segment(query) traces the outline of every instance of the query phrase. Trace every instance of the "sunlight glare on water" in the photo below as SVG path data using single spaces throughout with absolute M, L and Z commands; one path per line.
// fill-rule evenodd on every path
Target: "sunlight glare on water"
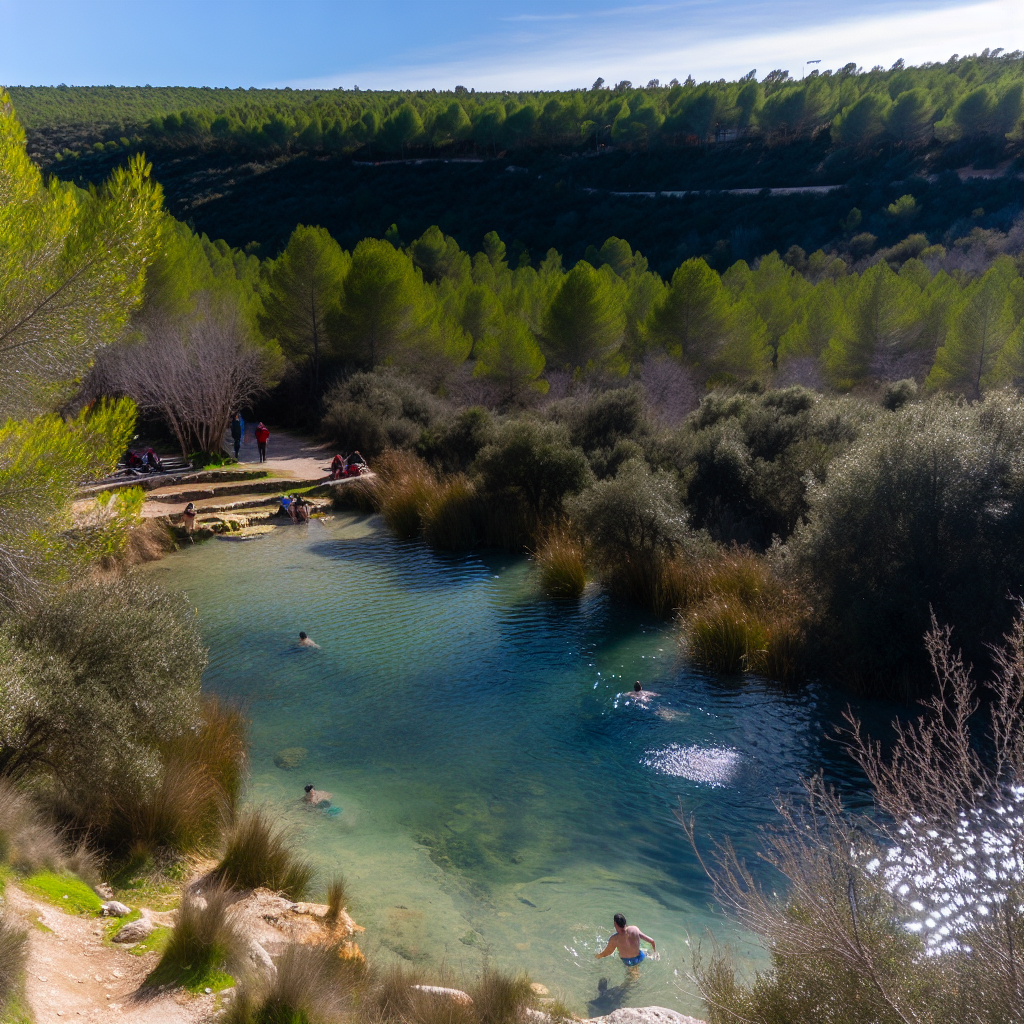
M 340 869 L 349 881 L 353 915 L 367 930 L 358 940 L 370 956 L 471 976 L 486 957 L 503 968 L 526 970 L 581 1014 L 605 1014 L 619 1005 L 662 1005 L 694 1013 L 702 1008 L 686 981 L 689 945 L 709 926 L 744 959 L 759 953 L 730 923 L 710 910 L 711 891 L 674 815 L 695 813 L 700 834 L 731 838 L 742 855 L 753 858 L 756 827 L 772 817 L 771 798 L 777 788 L 794 792 L 800 775 L 821 769 L 856 799 L 863 782 L 826 731 L 846 703 L 813 688 L 787 695 L 754 680 L 719 680 L 694 672 L 680 659 L 672 627 L 594 593 L 575 604 L 544 601 L 528 559 L 506 554 L 445 555 L 392 539 L 374 518 L 340 516 L 302 526 L 285 525 L 251 543 L 215 540 L 175 554 L 147 570 L 169 586 L 188 591 L 211 649 L 204 687 L 247 706 L 252 719 L 252 760 L 246 799 L 271 806 L 325 877 Z M 618 911 L 657 940 L 660 959 L 644 964 L 635 982 L 616 960 L 597 960 Z M 299 801 L 306 782 L 331 793 L 334 815 L 306 809 Z M 297 631 L 307 631 L 322 649 L 299 649 Z M 636 700 L 630 690 L 638 679 L 648 693 Z

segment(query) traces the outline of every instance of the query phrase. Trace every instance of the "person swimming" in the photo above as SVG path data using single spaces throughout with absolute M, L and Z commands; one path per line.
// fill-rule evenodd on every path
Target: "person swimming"
M 315 789 L 312 784 L 307 784 L 304 788 L 304 793 L 303 802 L 315 808 L 324 809 L 330 808 L 330 803 L 331 793 Z
M 300 630 L 298 644 L 303 647 L 320 649 L 320 645 L 315 642 L 304 632 Z

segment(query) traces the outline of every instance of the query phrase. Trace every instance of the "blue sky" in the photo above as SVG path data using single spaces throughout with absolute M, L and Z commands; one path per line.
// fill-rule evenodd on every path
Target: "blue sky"
M 891 65 L 900 56 L 910 64 L 993 48 L 1024 49 L 1024 0 L 846 0 L 658 0 L 631 3 L 625 0 L 363 0 L 0 0 L 0 84 L 258 86 L 396 88 L 451 88 L 457 84 L 480 89 L 570 88 L 590 85 L 598 75 L 613 83 L 625 78 L 637 84 L 692 75 L 699 81 L 783 68 L 799 78 L 809 60 L 821 59 L 820 67 Z

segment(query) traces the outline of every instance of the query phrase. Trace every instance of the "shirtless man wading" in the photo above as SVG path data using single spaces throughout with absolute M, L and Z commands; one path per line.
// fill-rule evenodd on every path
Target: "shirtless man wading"
M 601 952 L 596 954 L 596 958 L 607 957 L 617 950 L 624 964 L 628 967 L 636 967 L 645 959 L 645 955 L 640 946 L 641 940 L 651 944 L 652 954 L 655 950 L 655 941 L 643 933 L 635 926 L 627 926 L 626 918 L 621 914 L 615 914 L 614 918 L 615 932 L 609 939 L 606 948 Z

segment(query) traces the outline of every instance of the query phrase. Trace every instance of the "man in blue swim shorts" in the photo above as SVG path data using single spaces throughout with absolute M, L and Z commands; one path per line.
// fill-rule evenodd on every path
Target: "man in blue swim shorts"
M 640 945 L 641 940 L 650 944 L 652 953 L 655 951 L 655 941 L 643 933 L 635 926 L 627 926 L 626 918 L 621 914 L 615 914 L 613 919 L 616 932 L 609 938 L 606 948 L 601 952 L 596 954 L 596 958 L 607 957 L 617 950 L 624 965 L 628 967 L 637 967 L 645 958 L 645 954 Z

